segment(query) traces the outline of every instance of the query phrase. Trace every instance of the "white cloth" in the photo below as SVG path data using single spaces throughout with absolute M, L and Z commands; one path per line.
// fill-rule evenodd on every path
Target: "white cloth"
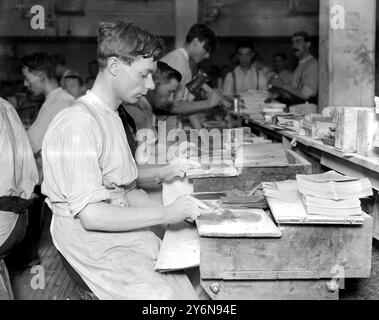
M 177 294 L 172 277 L 153 271 L 161 241 L 147 227 L 127 232 L 98 232 L 85 230 L 76 215 L 89 203 L 118 200 L 127 206 L 125 194 L 137 176 L 137 169 L 128 145 L 122 122 L 117 113 L 92 92 L 88 91 L 83 98 L 89 105 L 96 118 L 88 110 L 76 103 L 70 108 L 65 109 L 54 119 L 47 132 L 42 147 L 44 178 L 41 191 L 48 196 L 47 202 L 53 213 L 51 232 L 54 244 L 67 260 L 80 275 L 97 297 L 101 299 L 171 299 Z
M 186 84 L 192 80 L 192 74 L 189 63 L 189 57 L 187 51 L 181 47 L 166 54 L 160 61 L 167 63 L 171 67 L 178 71 L 182 77 L 181 81 L 179 84 L 175 94 L 174 100 L 175 102 L 180 101 L 194 101 L 194 96 L 187 90 Z
M 69 106 L 72 105 L 75 100 L 76 99 L 60 87 L 58 87 L 49 93 L 46 97 L 45 101 L 40 109 L 37 117 L 27 132 L 33 152 L 36 153 L 41 150 L 42 144 L 43 139 L 49 125 L 54 118 L 60 111 Z
M 258 70 L 253 66 L 246 71 L 242 70 L 240 66 L 237 66 L 234 70 L 235 75 L 235 79 L 236 89 L 237 94 L 251 89 L 256 90 L 263 90 L 267 89 L 267 80 L 265 75 L 262 70 Z M 234 92 L 234 82 L 232 72 L 229 72 L 226 76 L 224 81 L 223 88 L 223 93 L 228 96 L 233 96 Z
M 17 196 L 28 200 L 33 191 L 35 185 L 38 181 L 38 173 L 33 154 L 29 141 L 22 123 L 14 107 L 5 100 L 0 97 L 0 170 L 1 174 L 0 185 L 0 197 L 5 196 Z M 12 212 L 0 211 L 0 245 L 2 245 L 11 233 L 17 221 L 19 215 Z

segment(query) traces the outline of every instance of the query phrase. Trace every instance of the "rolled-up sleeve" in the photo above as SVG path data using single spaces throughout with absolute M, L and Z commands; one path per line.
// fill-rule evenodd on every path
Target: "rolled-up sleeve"
M 64 116 L 61 123 L 65 123 L 64 127 L 59 128 L 60 123 L 56 123 L 49 131 L 43 143 L 42 153 L 43 157 L 44 181 L 44 188 L 50 201 L 54 201 L 54 199 L 65 199 L 71 213 L 74 217 L 81 212 L 88 204 L 104 201 L 110 199 L 110 192 L 103 186 L 101 169 L 99 161 L 102 147 L 101 139 L 101 133 L 94 119 L 82 112 L 77 114 L 72 114 L 68 126 L 64 121 Z

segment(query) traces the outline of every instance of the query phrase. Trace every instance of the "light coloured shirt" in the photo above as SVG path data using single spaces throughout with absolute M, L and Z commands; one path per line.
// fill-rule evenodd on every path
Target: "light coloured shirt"
M 188 90 L 186 86 L 192 79 L 192 74 L 189 63 L 189 57 L 187 51 L 181 47 L 166 54 L 160 61 L 167 63 L 171 67 L 178 71 L 182 77 L 181 81 L 179 84 L 175 94 L 174 100 L 175 102 L 180 101 L 193 101 L 194 97 Z
M 267 80 L 265 75 L 262 70 L 257 71 L 257 69 L 253 66 L 246 71 L 242 70 L 239 65 L 234 69 L 235 79 L 235 83 L 233 77 L 232 72 L 230 72 L 226 75 L 223 86 L 223 93 L 228 96 L 234 96 L 234 90 L 238 94 L 245 91 L 252 90 L 267 90 Z
M 89 203 L 109 202 L 113 205 L 128 206 L 126 194 L 137 177 L 137 168 L 129 148 L 122 122 L 117 113 L 99 97 L 89 90 L 83 98 L 90 106 L 92 113 L 78 103 L 60 112 L 52 122 L 43 141 L 42 152 L 44 179 L 42 186 L 42 192 L 47 195 L 47 203 L 53 212 L 51 231 L 53 243 L 99 299 L 164 299 L 172 292 L 169 277 L 154 271 L 154 264 L 159 251 L 160 241 L 147 227 L 127 232 L 106 232 L 86 231 L 77 216 Z
M 33 191 L 35 185 L 38 181 L 38 174 L 32 150 L 23 125 L 14 107 L 5 100 L 0 97 L 0 169 L 1 173 L 0 186 L 0 197 L 5 196 L 17 196 L 25 199 L 29 199 Z M 17 222 L 19 215 L 12 212 L 4 211 L 0 211 L 0 246 L 7 240 Z
M 308 99 L 311 97 L 316 96 L 318 92 L 318 62 L 312 55 L 308 55 L 305 59 L 301 60 L 296 68 L 293 76 L 292 85 L 293 86 L 301 90 L 303 95 Z
M 27 132 L 33 152 L 36 153 L 40 151 L 42 147 L 42 142 L 48 127 L 56 115 L 63 109 L 72 105 L 75 100 L 76 99 L 60 87 L 58 87 L 49 93 L 46 97 L 45 101 L 41 107 L 41 108 L 36 119 L 28 130 Z

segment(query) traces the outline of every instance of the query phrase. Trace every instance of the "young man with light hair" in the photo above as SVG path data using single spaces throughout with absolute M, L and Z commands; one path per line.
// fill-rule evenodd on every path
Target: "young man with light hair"
M 51 231 L 54 244 L 68 262 L 81 277 L 93 293 L 100 299 L 196 299 L 197 297 L 185 274 L 163 274 L 153 270 L 160 246 L 160 240 L 149 228 L 155 225 L 176 223 L 187 219 L 192 220 L 198 217 L 199 209 L 190 196 L 182 197 L 166 207 L 148 198 L 145 193 L 136 188 L 137 168 L 129 148 L 121 120 L 116 111 L 122 102 L 135 103 L 150 90 L 154 89 L 152 74 L 156 68 L 156 61 L 160 56 L 164 47 L 158 38 L 132 24 L 120 22 L 101 24 L 98 31 L 98 51 L 99 71 L 92 89 L 83 97 L 77 100 L 73 106 L 61 112 L 54 120 L 50 126 L 43 143 L 42 153 L 44 168 L 43 192 L 47 195 L 47 202 L 53 213 Z

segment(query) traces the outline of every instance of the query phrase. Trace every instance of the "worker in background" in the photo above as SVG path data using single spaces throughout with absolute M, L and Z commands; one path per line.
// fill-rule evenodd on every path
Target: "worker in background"
M 291 84 L 292 82 L 293 76 L 293 72 L 289 71 L 287 68 L 287 55 L 283 53 L 278 53 L 274 55 L 273 60 L 273 69 L 270 75 L 269 84 L 272 79 L 278 79 L 282 80 L 285 84 Z
M 40 109 L 36 119 L 30 127 L 27 132 L 34 155 L 35 153 L 38 168 L 40 173 L 42 173 L 42 165 L 40 159 L 40 153 L 42 146 L 42 141 L 49 125 L 58 112 L 69 106 L 74 102 L 75 98 L 61 88 L 56 77 L 54 60 L 47 54 L 42 52 L 39 52 L 24 56 L 21 60 L 22 64 L 22 71 L 24 78 L 24 86 L 35 95 L 41 94 L 46 98 Z
M 52 59 L 54 60 L 55 66 L 55 70 L 56 76 L 61 86 L 62 84 L 63 78 L 67 75 L 72 72 L 66 65 L 66 58 L 61 54 L 57 53 L 52 55 Z
M 70 72 L 63 78 L 62 83 L 62 88 L 65 90 L 72 96 L 76 99 L 85 94 L 86 88 L 82 78 L 76 73 Z
M 212 53 L 217 49 L 217 39 L 215 34 L 209 27 L 204 24 L 195 24 L 190 29 L 187 34 L 183 47 L 174 50 L 165 55 L 161 60 L 180 73 L 182 77 L 182 79 L 175 95 L 172 112 L 178 114 L 190 114 L 189 118 L 192 128 L 201 129 L 202 127 L 200 112 L 216 107 L 221 103 L 222 96 L 219 92 L 215 91 L 208 95 L 208 99 L 199 101 L 194 101 L 194 97 L 187 89 L 186 84 L 192 80 L 193 76 L 190 66 L 190 59 L 196 64 L 198 64 L 203 60 L 209 58 Z
M 236 56 L 240 64 L 230 72 L 229 72 L 225 78 L 223 85 L 223 93 L 228 96 L 232 98 L 235 94 L 239 94 L 242 92 L 250 90 L 263 90 L 267 89 L 267 82 L 266 77 L 263 71 L 254 67 L 253 62 L 255 57 L 255 53 L 253 45 L 249 43 L 239 43 L 236 47 Z
M 0 172 L 1 176 L 0 183 L 0 259 L 14 253 L 14 250 L 24 237 L 26 233 L 28 222 L 28 208 L 30 204 L 29 200 L 31 197 L 35 186 L 38 181 L 38 174 L 32 150 L 27 136 L 22 123 L 14 107 L 4 99 L 0 98 Z M 40 261 L 35 261 L 35 257 L 31 257 L 31 252 L 23 252 L 23 256 L 17 256 L 18 261 L 25 267 L 37 264 Z M 14 267 L 13 263 L 10 267 Z
M 119 114 L 123 122 L 125 131 L 127 136 L 130 131 L 130 125 L 132 128 L 132 137 L 127 140 L 134 156 L 135 151 L 138 147 L 138 141 L 136 141 L 136 134 L 138 130 L 150 130 L 151 146 L 155 152 L 158 152 L 156 145 L 158 136 L 157 129 L 157 119 L 164 120 L 170 115 L 175 93 L 181 80 L 181 76 L 179 72 L 175 70 L 162 61 L 157 61 L 157 71 L 153 75 L 153 80 L 155 85 L 155 89 L 149 90 L 145 96 L 140 98 L 136 104 L 123 104 L 119 109 Z M 159 167 L 147 164 L 143 165 L 138 163 L 137 158 L 138 178 L 138 184 L 147 187 L 153 187 L 165 180 L 169 180 L 175 177 L 181 177 L 185 174 L 181 169 L 172 165 L 159 166 Z M 128 120 L 126 113 L 132 118 Z M 148 142 L 144 141 L 145 145 Z
M 317 112 L 318 78 L 318 61 L 311 55 L 310 51 L 311 43 L 309 35 L 305 31 L 301 31 L 294 34 L 292 38 L 292 47 L 294 54 L 298 60 L 298 65 L 295 70 L 291 84 L 287 84 L 281 78 L 273 79 L 270 83 L 273 88 L 279 89 L 279 93 L 276 99 L 290 106 L 294 106 L 293 111 L 304 114 L 308 113 Z
M 180 222 L 186 219 L 195 219 L 200 214 L 197 205 L 190 197 L 181 197 L 168 206 L 163 206 L 159 203 L 148 198 L 146 194 L 135 187 L 134 181 L 138 178 L 137 168 L 126 139 L 122 123 L 116 111 L 122 102 L 135 103 L 150 90 L 155 89 L 152 75 L 156 69 L 156 62 L 163 50 L 162 42 L 150 33 L 135 26 L 124 22 L 102 23 L 98 30 L 98 50 L 99 72 L 93 87 L 71 107 L 64 110 L 57 115 L 49 127 L 43 142 L 42 155 L 44 167 L 43 193 L 47 195 L 46 201 L 53 212 L 51 231 L 54 244 L 74 270 L 78 273 L 95 295 L 100 299 L 196 299 L 195 293 L 184 273 L 170 274 L 163 274 L 154 270 L 160 246 L 160 239 L 148 228 L 154 225 Z

